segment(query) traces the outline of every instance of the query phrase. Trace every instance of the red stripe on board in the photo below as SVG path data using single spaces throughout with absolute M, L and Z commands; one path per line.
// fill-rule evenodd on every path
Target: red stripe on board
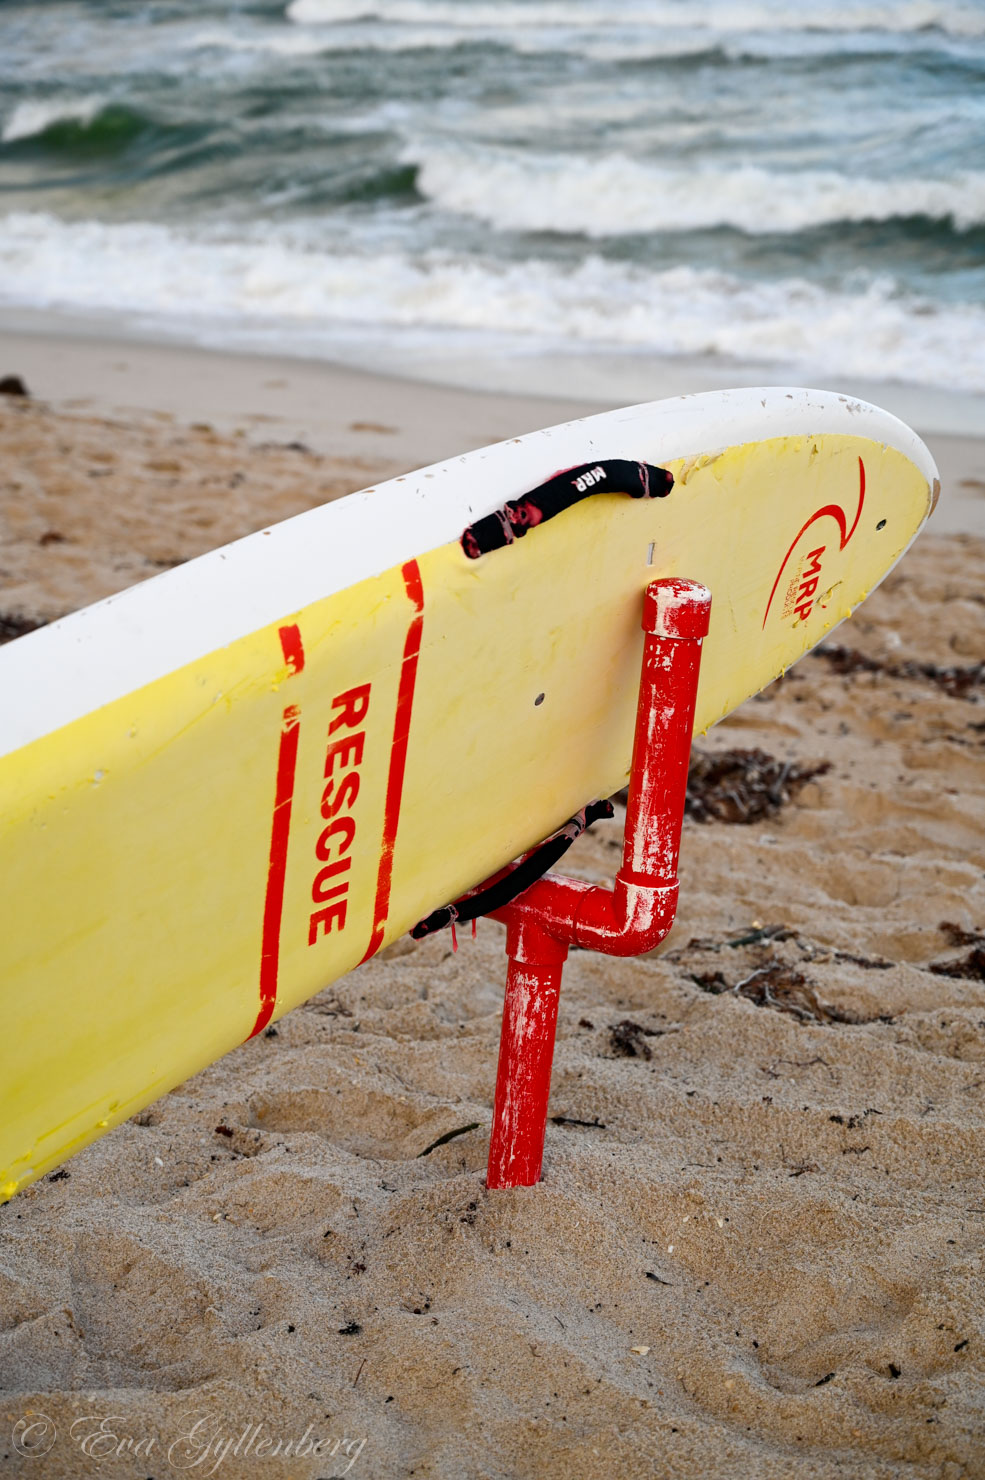
M 260 1001 L 257 1018 L 249 1036 L 254 1037 L 268 1025 L 276 1005 L 279 965 L 279 951 L 291 814 L 295 782 L 300 728 L 300 707 L 290 704 L 283 711 L 278 756 L 263 922 L 259 987 Z M 304 665 L 304 654 L 299 628 L 294 624 L 278 629 L 285 661 L 292 674 L 302 672 Z
M 299 628 L 294 624 L 279 628 L 279 636 L 285 661 L 292 674 L 300 673 L 303 669 L 305 660 L 302 642 Z
M 382 942 L 388 917 L 394 850 L 398 827 L 423 623 L 424 598 L 422 580 L 417 562 L 412 560 L 401 568 L 407 595 L 414 607 L 414 613 L 405 641 L 399 684 L 386 794 L 381 852 L 374 910 L 374 923 L 370 941 L 362 961 L 366 961 L 376 953 Z

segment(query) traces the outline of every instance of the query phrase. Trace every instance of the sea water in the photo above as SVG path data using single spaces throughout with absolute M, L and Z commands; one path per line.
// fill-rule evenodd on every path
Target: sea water
M 8 0 L 0 6 L 0 307 L 122 317 L 130 329 L 406 368 L 444 363 L 481 384 L 484 366 L 551 363 L 551 390 L 585 386 L 585 366 L 610 366 L 610 383 L 645 392 L 643 364 L 701 361 L 727 381 L 731 365 L 764 379 L 875 380 L 985 394 L 985 0 L 476 0 L 245 0 L 220 5 L 209 0 Z

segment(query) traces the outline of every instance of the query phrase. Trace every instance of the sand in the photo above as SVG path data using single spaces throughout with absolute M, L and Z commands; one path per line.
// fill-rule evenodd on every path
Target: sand
M 504 973 L 503 930 L 481 921 L 476 941 L 402 941 L 0 1209 L 0 1475 L 311 1477 L 798 1477 L 947 1480 L 985 1475 L 985 970 L 985 685 L 971 672 L 985 653 L 983 448 L 968 438 L 933 444 L 945 477 L 940 517 L 960 503 L 969 533 L 927 534 L 834 641 L 865 659 L 811 657 L 698 743 L 705 753 L 758 748 L 783 762 L 830 766 L 760 822 L 686 822 L 679 923 L 657 954 L 625 963 L 574 951 L 564 980 L 543 1181 L 536 1189 L 489 1194 L 484 1177 Z M 306 410 L 264 423 L 244 390 L 239 421 L 223 409 L 236 390 L 151 407 L 137 375 L 113 402 L 96 362 L 118 351 L 93 343 L 68 372 L 53 340 L 30 366 L 7 357 L 51 403 L 0 398 L 3 613 L 21 622 L 49 618 L 248 530 L 427 458 L 555 419 L 550 406 L 381 381 L 324 370 L 340 397 L 327 431 Z M 600 881 L 615 872 L 620 816 L 576 844 L 570 870 Z M 280 378 L 258 360 L 242 374 Z

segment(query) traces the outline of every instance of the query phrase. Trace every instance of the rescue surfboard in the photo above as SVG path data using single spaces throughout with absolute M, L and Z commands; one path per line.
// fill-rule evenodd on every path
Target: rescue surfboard
M 688 396 L 601 414 L 464 455 L 324 506 L 231 544 L 0 648 L 0 866 L 3 875 L 0 986 L 4 1049 L 0 1093 L 0 1201 L 386 946 L 434 908 L 455 899 L 558 828 L 589 801 L 618 791 L 629 775 L 642 638 L 639 616 L 643 588 L 658 575 L 689 576 L 713 592 L 711 628 L 703 650 L 695 729 L 704 731 L 778 676 L 856 607 L 902 555 L 937 502 L 938 471 L 921 440 L 888 412 L 831 392 L 768 387 Z

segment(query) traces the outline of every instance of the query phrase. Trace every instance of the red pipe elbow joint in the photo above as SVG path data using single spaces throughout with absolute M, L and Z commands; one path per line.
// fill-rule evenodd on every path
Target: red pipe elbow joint
M 671 577 L 650 583 L 644 595 L 642 622 L 645 637 L 621 866 L 611 890 L 549 873 L 494 915 L 507 925 L 508 974 L 487 1181 L 489 1188 L 534 1184 L 540 1178 L 561 972 L 570 945 L 624 957 L 652 950 L 669 932 L 675 917 L 678 893 L 677 872 L 702 641 L 709 628 L 711 592 L 694 581 Z

